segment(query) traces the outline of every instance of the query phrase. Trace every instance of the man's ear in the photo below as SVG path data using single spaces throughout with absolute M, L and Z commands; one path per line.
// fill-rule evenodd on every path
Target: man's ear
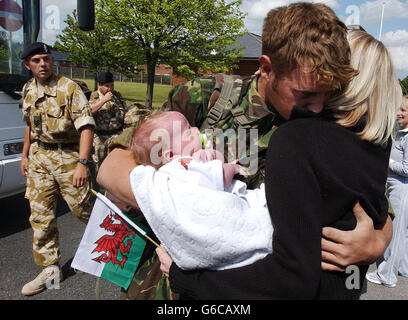
M 29 64 L 29 61 L 28 60 L 24 60 L 23 63 L 26 68 L 26 69 L 31 71 Z
M 169 162 L 173 159 L 174 155 L 174 154 L 172 149 L 167 149 L 162 152 L 162 163 L 164 164 Z
M 274 77 L 273 65 L 270 59 L 267 55 L 261 55 L 259 58 L 259 62 L 260 66 L 259 71 L 260 69 L 260 76 L 267 80 L 270 80 L 271 77 Z

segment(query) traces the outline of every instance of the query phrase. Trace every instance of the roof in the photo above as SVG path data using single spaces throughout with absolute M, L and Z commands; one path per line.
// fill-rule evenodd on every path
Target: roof
M 240 59 L 244 58 L 251 59 L 257 59 L 261 55 L 262 49 L 262 37 L 253 33 L 247 32 L 242 36 L 237 39 L 237 44 L 241 45 L 243 53 L 243 54 Z
M 58 61 L 69 60 L 69 53 L 61 52 L 53 49 L 52 48 L 51 53 L 57 62 Z

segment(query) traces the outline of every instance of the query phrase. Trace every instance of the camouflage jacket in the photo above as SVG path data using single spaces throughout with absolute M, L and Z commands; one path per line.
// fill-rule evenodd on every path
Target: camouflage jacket
M 78 142 L 79 136 L 78 130 L 85 125 L 90 125 L 95 126 L 95 122 L 92 115 L 87 99 L 79 86 L 73 81 L 61 75 L 52 75 L 48 81 L 42 85 L 35 80 L 31 80 L 26 83 L 23 89 L 23 119 L 30 128 L 32 137 L 47 143 L 65 143 Z
M 124 117 L 127 110 L 125 101 L 122 96 L 119 92 L 114 90 L 113 92 L 112 99 L 104 104 L 94 115 L 96 126 L 95 132 L 98 133 L 98 131 L 116 131 L 123 128 L 124 121 Z M 102 96 L 102 94 L 99 90 L 92 92 L 88 103 L 92 104 L 98 101 Z

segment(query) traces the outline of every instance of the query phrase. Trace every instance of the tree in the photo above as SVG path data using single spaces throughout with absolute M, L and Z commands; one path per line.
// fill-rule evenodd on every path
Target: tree
M 406 77 L 401 81 L 400 81 L 402 88 L 403 94 L 404 96 L 408 95 L 408 76 Z
M 95 27 L 93 31 L 86 32 L 79 29 L 76 10 L 73 14 L 68 16 L 65 22 L 67 26 L 58 37 L 54 47 L 58 50 L 69 53 L 70 60 L 78 64 L 87 65 L 89 69 L 95 73 L 95 90 L 97 86 L 97 74 L 104 68 L 109 70 L 127 73 L 130 71 L 134 72 L 134 68 L 137 64 L 127 50 L 127 47 L 122 47 L 122 43 L 114 34 L 110 28 L 99 21 L 100 10 L 96 10 L 95 17 Z
M 102 0 L 97 3 L 101 11 L 101 20 L 110 27 L 123 47 L 131 48 L 132 54 L 141 58 L 147 64 L 148 82 L 146 96 L 146 105 L 151 107 L 154 83 L 155 68 L 158 63 L 164 63 L 172 66 L 176 74 L 189 78 L 209 71 L 222 72 L 230 70 L 235 64 L 241 52 L 238 46 L 234 46 L 234 42 L 244 31 L 243 14 L 239 9 L 242 0 L 229 1 L 225 0 Z

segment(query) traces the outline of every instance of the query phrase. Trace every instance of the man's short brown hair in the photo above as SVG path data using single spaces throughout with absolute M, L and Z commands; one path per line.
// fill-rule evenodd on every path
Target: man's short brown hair
M 356 71 L 350 67 L 350 49 L 347 40 L 347 28 L 329 7 L 323 4 L 305 3 L 295 3 L 288 6 L 276 8 L 270 11 L 264 21 L 262 39 L 262 54 L 266 55 L 271 59 L 273 70 L 277 80 L 288 75 L 298 67 L 311 67 L 310 71 L 317 75 L 319 83 L 329 85 L 334 89 L 341 90 L 356 75 Z

